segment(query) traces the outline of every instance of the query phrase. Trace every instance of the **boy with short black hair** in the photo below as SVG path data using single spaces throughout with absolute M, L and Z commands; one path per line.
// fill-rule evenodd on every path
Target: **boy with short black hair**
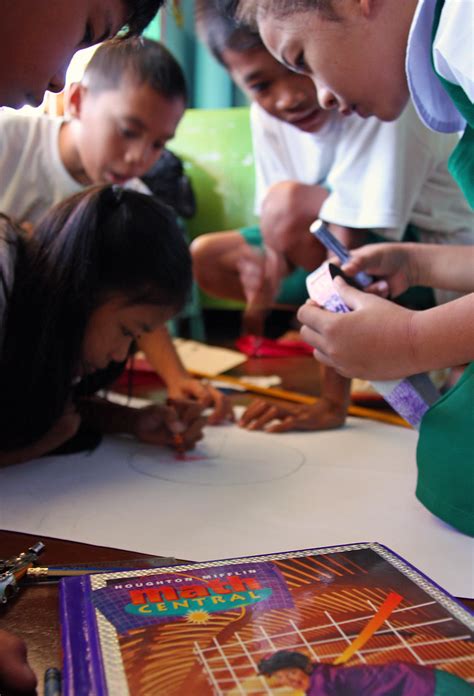
M 186 105 L 186 84 L 181 68 L 170 52 L 162 44 L 142 38 L 132 38 L 107 41 L 97 49 L 86 69 L 82 82 L 71 86 L 69 97 L 69 119 L 58 119 L 36 114 L 28 115 L 4 112 L 0 116 L 0 210 L 22 223 L 36 223 L 46 210 L 54 204 L 92 184 L 114 183 L 149 192 L 140 179 L 160 157 L 167 141 L 173 137 Z M 145 338 L 140 345 L 164 380 L 171 398 L 191 397 L 216 407 L 212 419 L 219 420 L 231 410 L 221 392 L 190 377 L 178 358 L 165 326 Z

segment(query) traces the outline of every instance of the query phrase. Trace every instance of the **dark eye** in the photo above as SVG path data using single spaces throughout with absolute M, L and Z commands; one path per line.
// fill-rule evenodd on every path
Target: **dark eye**
M 297 72 L 307 73 L 309 70 L 308 66 L 305 60 L 304 51 L 302 50 L 295 59 L 294 68 Z
M 122 128 L 121 130 L 121 134 L 124 138 L 131 139 L 138 137 L 136 133 L 135 132 L 131 130 L 126 128 Z
M 132 332 L 129 331 L 126 327 L 122 326 L 121 327 L 121 331 L 123 336 L 128 338 L 133 339 L 135 338 Z
M 257 93 L 261 93 L 269 89 L 271 83 L 268 81 L 261 81 L 263 82 L 256 83 L 252 85 L 249 86 L 250 90 Z

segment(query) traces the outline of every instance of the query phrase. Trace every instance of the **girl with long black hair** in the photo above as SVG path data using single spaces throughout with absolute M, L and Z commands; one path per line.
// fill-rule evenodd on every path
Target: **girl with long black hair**
M 128 432 L 144 442 L 171 445 L 178 429 L 186 447 L 192 447 L 200 437 L 204 421 L 199 404 L 182 401 L 166 406 L 155 405 L 141 410 L 115 405 L 94 395 L 109 384 L 121 373 L 136 338 L 153 330 L 178 312 L 185 303 L 192 279 L 190 253 L 172 211 L 152 197 L 111 186 L 89 188 L 53 208 L 28 238 L 6 218 L 0 219 L 0 410 L 2 417 L 0 432 L 0 465 L 24 461 L 50 452 L 67 442 L 83 426 L 102 432 Z

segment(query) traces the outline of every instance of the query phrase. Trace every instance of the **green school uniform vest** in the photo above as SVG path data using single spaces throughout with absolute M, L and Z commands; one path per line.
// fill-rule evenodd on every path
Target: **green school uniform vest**
M 457 384 L 437 401 L 426 413 L 422 419 L 417 450 L 418 478 L 416 493 L 419 500 L 434 514 L 466 534 L 474 537 L 474 363 L 470 363 Z
M 463 136 L 451 155 L 448 162 L 448 169 L 459 185 L 470 206 L 474 209 L 474 105 L 461 87 L 448 81 L 436 71 L 432 55 L 433 69 L 441 83 L 459 112 L 467 122 Z M 432 43 L 433 45 L 439 23 L 441 12 L 444 4 L 444 0 L 437 0 L 435 11 L 432 34 Z

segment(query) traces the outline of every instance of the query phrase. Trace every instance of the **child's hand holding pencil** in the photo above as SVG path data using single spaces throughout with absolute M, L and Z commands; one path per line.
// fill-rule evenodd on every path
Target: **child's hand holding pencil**
M 202 430 L 206 422 L 206 418 L 202 415 L 203 407 L 199 402 L 184 400 L 168 400 L 166 405 L 155 404 L 136 411 L 133 433 L 139 440 L 151 444 L 172 446 L 181 457 L 186 450 L 193 448 L 198 440 L 203 438 Z

